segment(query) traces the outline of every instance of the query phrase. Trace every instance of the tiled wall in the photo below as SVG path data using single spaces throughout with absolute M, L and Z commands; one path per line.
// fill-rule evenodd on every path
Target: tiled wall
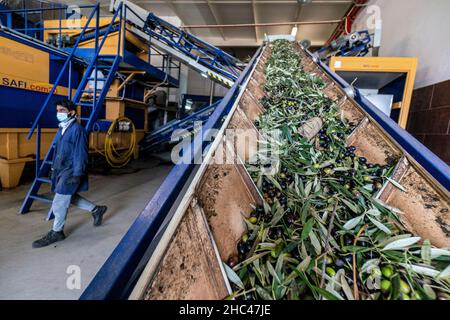
M 450 80 L 415 90 L 413 95 L 407 130 L 432 151 L 450 165 Z

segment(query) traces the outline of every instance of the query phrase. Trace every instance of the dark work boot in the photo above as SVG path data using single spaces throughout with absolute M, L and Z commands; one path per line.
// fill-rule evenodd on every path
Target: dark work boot
M 33 242 L 32 245 L 33 248 L 39 248 L 47 246 L 56 242 L 64 240 L 65 238 L 63 231 L 56 232 L 52 230 L 49 232 L 42 238 Z
M 93 212 L 92 210 L 92 215 L 94 220 L 93 223 L 94 226 L 99 226 L 101 225 L 103 216 L 106 211 L 107 211 L 107 207 L 105 206 L 96 206 L 94 210 Z

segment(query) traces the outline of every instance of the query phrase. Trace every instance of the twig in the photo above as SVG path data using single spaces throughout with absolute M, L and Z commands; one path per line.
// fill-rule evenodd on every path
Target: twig
M 329 249 L 329 239 L 333 228 L 334 220 L 336 212 L 337 207 L 337 203 L 336 203 L 333 209 L 332 215 L 331 215 L 326 238 L 325 245 L 325 253 L 323 257 L 322 264 L 322 275 L 320 287 L 322 288 L 324 284 L 325 276 L 325 270 L 327 253 Z
M 356 256 L 354 252 L 353 253 L 353 282 L 354 296 L 355 300 L 359 300 L 359 293 L 357 284 L 356 267 Z M 356 244 L 358 240 L 362 233 L 368 226 L 366 223 L 359 231 L 355 237 L 353 245 L 356 246 Z

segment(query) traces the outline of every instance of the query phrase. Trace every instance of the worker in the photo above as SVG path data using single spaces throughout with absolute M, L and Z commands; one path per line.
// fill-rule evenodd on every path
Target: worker
M 51 173 L 52 188 L 51 189 L 55 194 L 52 203 L 52 211 L 55 218 L 52 229 L 42 238 L 33 242 L 33 248 L 40 248 L 65 239 L 65 235 L 63 231 L 69 206 L 72 204 L 91 213 L 94 219 L 93 224 L 95 227 L 101 225 L 103 216 L 107 209 L 107 206 L 97 206 L 77 193 L 88 190 L 88 178 L 87 174 L 88 152 L 88 142 L 87 135 L 84 129 L 76 120 L 76 115 L 75 106 L 69 99 L 56 103 L 57 118 L 59 122 L 59 127 L 56 137 L 56 149 L 54 150 L 53 165 Z

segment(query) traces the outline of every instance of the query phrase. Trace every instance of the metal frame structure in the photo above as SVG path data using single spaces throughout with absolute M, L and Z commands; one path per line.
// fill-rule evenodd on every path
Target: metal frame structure
M 195 164 L 191 160 L 191 164 L 179 163 L 172 169 L 144 210 L 137 218 L 111 255 L 104 264 L 81 296 L 81 300 L 125 299 L 136 279 L 135 275 L 143 267 L 141 263 L 145 257 L 149 246 L 155 237 L 164 220 L 167 216 L 175 201 L 188 181 L 190 176 L 199 165 Z M 227 94 L 220 102 L 203 127 L 202 133 L 208 132 L 209 129 L 220 128 L 223 120 L 230 112 L 244 84 L 256 63 L 262 51 L 261 46 Z M 203 152 L 209 145 L 205 142 L 205 136 L 198 134 L 186 148 L 186 152 L 191 155 L 192 159 Z

